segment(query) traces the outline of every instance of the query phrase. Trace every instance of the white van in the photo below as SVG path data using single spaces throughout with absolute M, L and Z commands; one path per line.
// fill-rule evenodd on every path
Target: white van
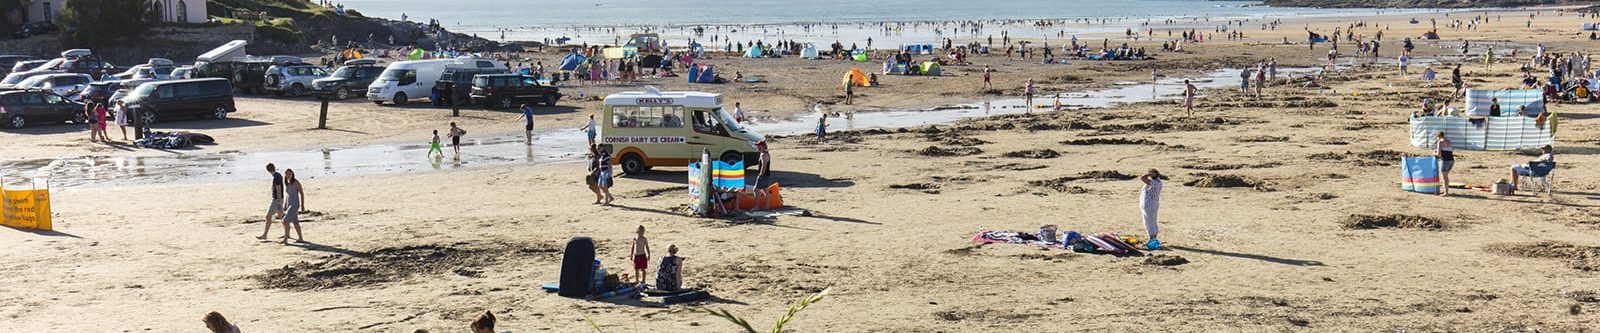
M 619 164 L 626 174 L 637 174 L 656 166 L 687 166 L 688 162 L 698 162 L 703 150 L 709 150 L 714 158 L 730 163 L 745 161 L 747 167 L 753 167 L 758 161 L 758 153 L 753 144 L 765 140 L 764 136 L 740 125 L 723 108 L 723 95 L 703 92 L 660 92 L 654 87 L 648 87 L 642 92 L 625 92 L 608 95 L 604 101 L 603 118 L 597 120 L 600 129 L 597 140 L 600 148 L 612 152 L 613 164 Z
M 396 105 L 403 105 L 413 98 L 431 98 L 432 88 L 445 72 L 452 69 L 467 71 L 476 71 L 480 69 L 505 69 L 504 63 L 492 59 L 463 57 L 452 59 L 438 59 L 392 62 L 373 83 L 368 86 L 367 98 L 379 105 L 388 100 Z

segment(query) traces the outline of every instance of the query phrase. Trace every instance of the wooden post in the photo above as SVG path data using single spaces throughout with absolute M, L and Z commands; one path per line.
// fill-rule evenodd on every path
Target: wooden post
M 142 113 L 144 112 L 143 107 L 135 108 L 133 114 L 134 118 L 132 122 L 135 128 L 135 140 L 142 139 L 146 125 L 143 120 Z
M 447 85 L 449 89 L 449 93 L 452 110 L 452 117 L 459 117 L 460 112 L 459 101 L 460 97 L 456 90 L 458 90 L 455 83 L 450 83 L 452 84 Z
M 326 124 L 328 112 L 329 104 L 329 98 L 326 96 L 319 95 L 318 98 L 320 101 L 320 109 L 318 125 L 317 129 L 327 129 Z

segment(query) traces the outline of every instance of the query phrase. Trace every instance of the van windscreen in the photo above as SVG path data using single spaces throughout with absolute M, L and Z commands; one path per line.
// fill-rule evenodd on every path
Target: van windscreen
M 407 69 L 386 69 L 380 76 L 378 80 L 383 81 L 397 81 L 406 76 L 409 72 L 413 72 L 415 70 Z

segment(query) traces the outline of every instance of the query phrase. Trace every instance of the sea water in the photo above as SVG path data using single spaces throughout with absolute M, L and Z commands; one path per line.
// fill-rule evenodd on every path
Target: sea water
M 996 1 L 951 0 L 502 0 L 344 0 L 338 2 L 365 15 L 422 22 L 437 18 L 445 28 L 494 40 L 520 40 L 539 41 L 567 37 L 574 43 L 609 44 L 626 41 L 628 34 L 647 30 L 663 34 L 671 44 L 683 45 L 690 37 L 707 44 L 712 35 L 725 36 L 737 41 L 789 39 L 824 44 L 838 40 L 847 45 L 873 37 L 880 48 L 909 43 L 936 43 L 946 38 L 969 40 L 993 36 L 999 44 L 1002 32 L 1014 38 L 1061 39 L 1061 34 L 1121 33 L 1130 28 L 1140 30 L 1147 21 L 1156 29 L 1194 28 L 1209 32 L 1224 27 L 1230 19 L 1299 18 L 1314 16 L 1365 15 L 1399 10 L 1359 9 L 1322 9 L 1263 6 L 1259 1 L 1154 0 L 1018 0 Z M 1088 19 L 1092 22 L 1067 22 L 1046 27 L 1033 26 L 1040 19 L 1057 20 Z M 983 22 L 985 28 L 976 32 L 945 22 Z M 705 26 L 705 33 L 697 36 L 690 29 Z M 1260 29 L 1260 22 L 1243 27 Z

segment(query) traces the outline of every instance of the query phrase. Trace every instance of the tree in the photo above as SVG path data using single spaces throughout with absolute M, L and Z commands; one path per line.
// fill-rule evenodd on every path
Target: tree
M 0 33 L 10 34 L 18 27 L 27 22 L 17 22 L 21 19 L 21 15 L 30 0 L 0 0 Z M 19 14 L 14 18 L 11 14 Z
M 124 45 L 139 40 L 148 29 L 155 12 L 147 0 L 98 0 L 96 1 L 67 1 L 63 4 L 59 14 L 68 42 L 76 46 L 91 47 Z

